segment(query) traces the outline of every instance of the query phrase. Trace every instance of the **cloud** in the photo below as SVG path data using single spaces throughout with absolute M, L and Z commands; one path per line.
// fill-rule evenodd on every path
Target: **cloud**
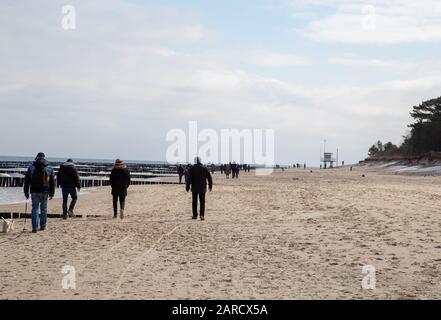
M 409 75 L 411 74 L 416 75 L 419 73 L 427 74 L 429 68 L 434 71 L 440 67 L 438 63 L 434 62 L 420 62 L 409 60 L 403 60 L 399 59 L 391 60 L 384 59 L 366 58 L 362 58 L 347 56 L 335 56 L 328 59 L 329 63 L 336 65 L 344 66 L 352 68 L 367 68 L 370 70 L 381 70 L 386 71 L 387 69 L 390 73 L 388 74 L 404 74 Z
M 437 42 L 441 40 L 441 2 L 434 0 L 411 1 L 407 0 L 387 0 L 383 1 L 375 0 L 331 1 L 317 0 L 310 1 L 298 0 L 293 0 L 288 3 L 293 8 L 305 10 L 314 10 L 323 9 L 320 15 L 309 21 L 305 27 L 295 29 L 299 34 L 308 39 L 320 42 L 355 44 L 370 44 L 385 45 L 421 42 Z
M 436 74 L 441 68 L 429 69 L 434 64 L 420 65 L 395 80 L 381 80 L 371 85 L 332 83 L 308 85 L 250 71 L 255 66 L 281 70 L 299 67 L 314 71 L 316 61 L 306 56 L 251 45 L 238 48 L 216 42 L 218 31 L 207 28 L 198 13 L 169 7 L 136 5 L 120 0 L 103 1 L 71 2 L 77 9 L 77 30 L 67 31 L 60 27 L 62 1 L 28 1 L 29 7 L 20 2 L 11 1 L 0 9 L 0 111 L 0 124 L 5 132 L 17 132 L 1 142 L 2 153 L 31 154 L 41 149 L 54 156 L 113 158 L 163 160 L 167 146 L 165 139 L 167 131 L 173 128 L 185 128 L 190 120 L 198 120 L 200 128 L 274 128 L 276 132 L 276 160 L 291 163 L 294 149 L 308 162 L 316 162 L 318 145 L 325 135 L 335 141 L 343 141 L 348 154 L 346 161 L 357 161 L 365 155 L 367 146 L 379 138 L 398 140 L 405 129 L 410 106 L 438 94 L 440 84 Z M 329 61 L 339 66 L 362 68 L 370 67 L 392 69 L 400 67 L 397 61 L 334 55 Z
M 308 65 L 312 64 L 312 60 L 308 57 L 282 53 L 274 52 L 268 50 L 256 49 L 249 49 L 241 52 L 243 53 L 236 56 L 241 56 L 244 58 L 239 62 L 246 64 L 252 64 L 260 66 L 275 67 L 285 67 L 303 65 Z

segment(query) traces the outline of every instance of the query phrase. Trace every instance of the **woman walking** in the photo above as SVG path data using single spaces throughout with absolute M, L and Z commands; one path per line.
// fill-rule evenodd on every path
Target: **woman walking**
M 130 174 L 128 169 L 124 162 L 119 159 L 115 160 L 115 165 L 111 172 L 110 179 L 110 184 L 112 188 L 113 204 L 114 214 L 114 218 L 117 218 L 118 199 L 120 204 L 120 218 L 123 219 L 124 217 L 125 202 L 127 194 L 127 190 L 130 184 Z
M 231 170 L 231 162 L 230 164 L 226 164 L 224 168 L 224 171 L 227 179 L 229 179 L 229 177 Z

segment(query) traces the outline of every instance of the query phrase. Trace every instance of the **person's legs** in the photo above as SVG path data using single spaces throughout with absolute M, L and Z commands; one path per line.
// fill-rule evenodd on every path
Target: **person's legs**
M 125 210 L 125 205 L 126 195 L 121 195 L 119 196 L 120 204 L 120 208 L 121 210 Z
M 198 193 L 196 192 L 192 192 L 192 208 L 193 218 L 197 218 L 198 215 L 197 210 L 197 203 Z
M 62 204 L 63 216 L 66 216 L 68 211 L 67 206 L 68 197 L 69 193 L 67 188 L 62 188 Z
M 70 193 L 72 199 L 69 208 L 69 212 L 73 213 L 73 211 L 75 207 L 78 197 L 76 188 L 72 188 L 69 192 L 69 195 Z
M 40 203 L 40 207 L 41 211 L 40 216 L 40 228 L 44 230 L 46 227 L 47 217 L 48 199 L 48 193 L 43 193 L 41 194 Z
M 119 195 L 120 209 L 120 218 L 123 219 L 124 219 L 125 202 L 125 200 L 126 196 L 124 195 Z
M 117 217 L 117 211 L 118 201 L 118 197 L 117 195 L 113 195 L 113 203 L 114 217 Z
M 32 206 L 32 219 L 31 217 L 32 223 L 32 230 L 37 230 L 38 228 L 38 213 L 40 205 L 40 199 L 39 194 L 35 193 L 33 193 L 31 194 Z
M 201 192 L 199 193 L 200 207 L 200 216 L 202 219 L 205 215 L 205 197 L 206 193 L 205 192 Z

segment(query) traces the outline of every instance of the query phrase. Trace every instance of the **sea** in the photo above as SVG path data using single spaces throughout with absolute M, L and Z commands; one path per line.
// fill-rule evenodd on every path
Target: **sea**
M 16 204 L 25 203 L 26 199 L 24 195 L 23 188 L 12 188 L 7 187 L 9 188 L 0 188 L 0 205 L 7 204 Z M 89 188 L 87 189 L 83 189 L 82 188 L 78 195 L 83 195 L 91 192 L 97 188 Z M 54 198 L 58 198 L 58 199 L 62 197 L 60 188 L 56 188 Z
M 5 204 L 13 204 L 22 203 L 26 202 L 23 191 L 23 188 L 0 188 L 0 205 Z M 0 156 L 0 162 L 10 162 L 14 161 L 25 162 L 33 163 L 35 157 L 29 156 Z M 110 164 L 114 163 L 115 159 L 99 159 L 77 158 L 73 158 L 74 162 L 89 163 L 101 163 Z M 163 161 L 152 161 L 130 160 L 125 160 L 126 163 L 137 164 L 146 164 L 167 165 L 167 162 Z M 66 161 L 67 157 L 62 158 L 60 157 L 47 157 L 46 159 L 50 162 L 62 162 Z M 88 189 L 81 189 L 80 195 L 93 191 L 93 187 Z M 61 189 L 56 188 L 55 198 L 61 198 Z
M 0 162 L 16 161 L 25 162 L 33 162 L 36 157 L 28 156 L 0 156 Z M 83 158 L 72 158 L 74 162 L 89 163 L 103 163 L 107 164 L 107 163 L 111 164 L 115 162 L 115 159 L 105 159 Z M 168 165 L 167 161 L 156 161 L 134 160 L 123 160 L 127 163 L 134 164 L 145 164 Z M 69 157 L 45 157 L 50 162 L 62 162 L 66 161 Z

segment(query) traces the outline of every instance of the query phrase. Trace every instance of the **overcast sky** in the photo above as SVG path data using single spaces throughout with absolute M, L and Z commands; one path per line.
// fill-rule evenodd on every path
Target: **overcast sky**
M 317 165 L 321 145 L 326 137 L 328 150 L 340 149 L 340 159 L 350 163 L 365 158 L 370 145 L 378 139 L 400 143 L 410 120 L 409 112 L 412 106 L 441 95 L 441 1 L 437 0 L 346 0 L 209 0 L 131 0 L 66 0 L 0 0 L 0 97 L 1 155 L 32 155 L 43 150 L 48 156 L 145 160 L 164 160 L 169 143 L 165 139 L 168 129 L 188 127 L 188 121 L 197 120 L 199 128 L 275 129 L 275 158 L 278 163 L 305 162 Z M 62 29 L 62 7 L 67 4 L 76 7 L 76 30 Z

